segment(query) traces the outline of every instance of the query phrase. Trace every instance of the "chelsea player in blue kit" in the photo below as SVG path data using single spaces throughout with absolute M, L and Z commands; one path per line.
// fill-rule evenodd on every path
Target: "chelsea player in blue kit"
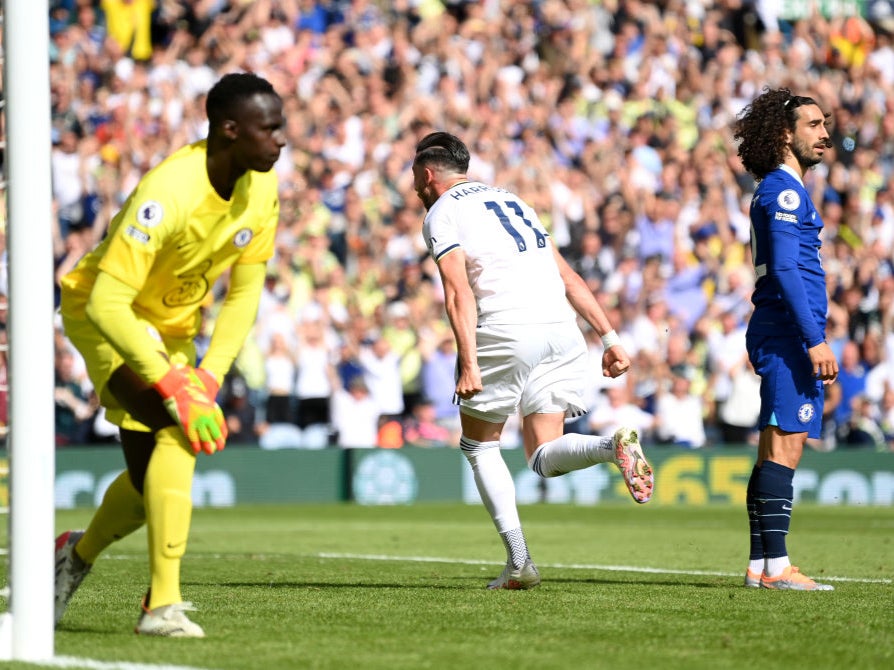
M 820 256 L 822 220 L 802 181 L 808 169 L 821 162 L 825 151 L 830 145 L 825 113 L 813 98 L 794 95 L 785 89 L 765 89 L 736 119 L 733 138 L 740 141 L 738 152 L 745 168 L 759 182 L 751 204 L 751 245 L 757 280 L 752 299 L 754 309 L 747 328 L 746 342 L 749 357 L 761 380 L 758 454 L 747 489 L 746 503 L 750 526 L 750 559 L 744 582 L 747 587 L 795 590 L 832 590 L 832 586 L 811 580 L 790 563 L 786 546 L 793 499 L 793 478 L 807 438 L 819 437 L 823 405 L 823 385 L 835 382 L 838 372 L 837 360 L 825 340 L 827 301 L 825 275 Z

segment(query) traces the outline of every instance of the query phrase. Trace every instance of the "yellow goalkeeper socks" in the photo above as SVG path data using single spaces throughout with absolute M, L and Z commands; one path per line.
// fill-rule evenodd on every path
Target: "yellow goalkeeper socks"
M 191 488 L 195 462 L 195 456 L 182 430 L 178 427 L 172 426 L 156 432 L 156 445 L 149 463 L 144 484 L 144 495 L 148 533 L 150 570 L 151 576 L 149 609 L 181 602 L 180 579 L 181 559 L 185 551 L 189 532 L 192 511 Z
M 126 536 L 141 527 L 145 521 L 145 512 L 143 498 L 132 484 L 129 474 L 125 470 L 111 484 L 104 495 L 102 503 L 97 510 L 84 534 L 76 546 L 76 552 L 84 562 L 90 564 L 94 563 L 101 552 L 113 542 Z

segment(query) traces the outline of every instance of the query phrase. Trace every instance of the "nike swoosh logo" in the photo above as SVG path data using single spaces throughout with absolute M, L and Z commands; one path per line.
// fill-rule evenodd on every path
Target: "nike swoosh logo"
M 168 542 L 166 546 L 170 549 L 175 549 L 184 545 L 185 545 L 186 541 L 182 541 L 177 543 L 172 543 Z

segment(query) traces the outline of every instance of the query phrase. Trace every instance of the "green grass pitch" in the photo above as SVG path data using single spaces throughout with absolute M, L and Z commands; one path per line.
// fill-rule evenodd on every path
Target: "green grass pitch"
M 55 635 L 57 657 L 84 659 L 84 667 L 143 669 L 152 666 L 216 669 L 483 670 L 652 668 L 656 670 L 750 668 L 790 670 L 894 668 L 894 508 L 797 506 L 788 545 L 795 562 L 809 575 L 835 584 L 835 592 L 777 592 L 741 587 L 747 552 L 747 524 L 744 509 L 721 506 L 696 507 L 615 505 L 591 507 L 544 505 L 522 507 L 521 514 L 531 551 L 544 579 L 540 588 L 525 592 L 490 592 L 483 587 L 500 571 L 505 552 L 484 509 L 474 505 L 421 504 L 413 506 L 367 507 L 352 505 L 274 506 L 196 510 L 183 573 L 183 594 L 199 608 L 193 615 L 209 636 L 200 640 L 148 639 L 132 634 L 148 573 L 144 530 L 109 548 L 77 593 Z M 89 509 L 57 513 L 57 530 L 83 526 L 89 518 Z M 0 663 L 0 667 L 36 668 L 28 663 Z

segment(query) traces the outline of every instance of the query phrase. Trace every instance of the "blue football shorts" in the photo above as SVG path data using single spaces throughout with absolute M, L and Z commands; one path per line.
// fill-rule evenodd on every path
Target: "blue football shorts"
M 794 433 L 807 432 L 810 438 L 820 438 L 824 398 L 822 381 L 817 379 L 813 372 L 806 346 L 799 338 L 750 335 L 746 335 L 746 347 L 751 362 L 761 379 L 760 390 L 761 405 L 758 423 L 760 431 L 769 425 L 777 425 L 782 431 Z

